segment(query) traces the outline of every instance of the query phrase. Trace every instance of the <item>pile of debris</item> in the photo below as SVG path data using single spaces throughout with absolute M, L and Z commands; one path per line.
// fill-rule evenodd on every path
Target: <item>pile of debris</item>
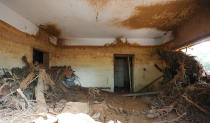
M 15 122 L 19 123 L 26 122 L 33 122 L 38 123 L 42 122 L 47 123 L 65 123 L 70 121 L 73 122 L 81 122 L 96 123 L 99 119 L 100 116 L 103 121 L 103 116 L 98 112 L 94 113 L 92 108 L 90 111 L 90 103 L 88 100 L 86 103 L 80 102 L 72 102 L 66 101 L 70 98 L 75 101 L 77 101 L 72 98 L 74 97 L 81 100 L 81 97 L 73 96 L 84 91 L 87 96 L 87 99 L 94 103 L 102 103 L 103 99 L 99 98 L 100 90 L 96 88 L 83 88 L 75 83 L 74 80 L 78 79 L 71 67 L 72 66 L 68 66 L 54 67 L 48 68 L 44 66 L 37 63 L 33 64 L 28 62 L 25 56 L 21 59 L 26 65 L 22 68 L 12 68 L 11 70 L 7 69 L 0 69 L 0 123 L 5 122 Z
M 2 121 L 7 122 L 25 122 L 23 117 L 28 117 L 30 122 L 34 118 L 30 118 L 42 112 L 48 112 L 50 108 L 49 103 L 58 101 L 66 95 L 62 90 L 68 91 L 61 83 L 67 79 L 73 76 L 75 77 L 74 73 L 72 72 L 71 67 L 60 67 L 61 71 L 57 70 L 56 76 L 51 74 L 54 72 L 54 68 L 47 68 L 44 66 L 37 63 L 33 64 L 28 62 L 26 57 L 23 55 L 22 60 L 26 65 L 22 68 L 12 68 L 11 70 L 2 68 L 0 71 L 0 116 Z M 24 121 L 16 121 L 21 119 Z M 56 84 L 61 85 L 56 87 Z
M 58 84 L 61 83 L 67 88 L 71 88 L 73 86 L 77 86 L 77 83 L 76 85 L 75 80 L 78 80 L 78 83 L 79 81 L 78 76 L 73 72 L 76 72 L 72 70 L 71 66 L 55 66 L 57 67 L 52 67 L 47 70 L 47 71 L 51 77 L 53 81 L 57 82 Z M 80 85 L 81 87 L 81 83 L 79 83 L 79 87 Z
M 165 69 L 161 69 L 157 66 L 158 69 L 163 73 L 162 90 L 161 94 L 155 98 L 153 103 L 151 104 L 152 108 L 147 114 L 149 117 L 156 118 L 158 117 L 162 119 L 167 117 L 168 113 L 174 110 L 179 117 L 170 122 L 177 122 L 183 119 L 192 122 L 200 122 L 204 123 L 210 121 L 210 83 L 205 82 L 205 78 L 206 74 L 202 66 L 199 62 L 195 60 L 193 56 L 189 56 L 184 53 L 180 51 L 158 51 L 161 58 L 165 61 L 166 65 Z M 166 120 L 161 122 L 169 122 Z
M 0 93 L 1 97 L 0 102 L 0 109 L 1 113 L 0 115 L 3 121 L 12 120 L 14 120 L 14 115 L 11 114 L 15 112 L 20 112 L 16 114 L 21 114 L 21 111 L 29 111 L 28 109 L 30 109 L 33 107 L 38 107 L 32 109 L 36 109 L 35 113 L 36 112 L 40 112 L 45 111 L 47 110 L 46 101 L 44 96 L 44 92 L 47 90 L 48 86 L 54 87 L 52 86 L 56 85 L 54 83 L 46 73 L 44 69 L 40 69 L 39 71 L 34 71 L 28 74 L 27 77 L 22 80 L 16 76 L 19 76 L 15 74 L 15 73 L 8 70 L 3 69 L 1 70 L 5 72 L 4 73 L 1 77 L 1 82 Z M 13 116 L 13 118 L 5 119 L 3 118 L 8 118 L 8 116 Z M 34 112 L 35 111 L 30 111 L 32 112 Z

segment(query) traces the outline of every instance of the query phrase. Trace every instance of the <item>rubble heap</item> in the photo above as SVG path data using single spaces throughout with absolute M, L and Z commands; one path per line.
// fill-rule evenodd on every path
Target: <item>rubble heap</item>
M 28 62 L 26 57 L 24 56 L 23 55 L 22 60 L 25 64 L 24 68 L 20 68 L 4 69 L 5 68 L 0 69 L 0 114 L 1 120 L 10 122 L 12 119 L 12 122 L 16 122 L 15 119 L 21 119 L 17 117 L 25 117 L 27 111 L 28 116 L 31 115 L 42 112 L 48 112 L 49 108 L 48 104 L 51 102 L 54 102 L 59 100 L 65 96 L 65 94 L 61 91 L 66 88 L 62 86 L 58 86 L 56 88 L 54 84 L 61 83 L 62 80 L 64 80 L 64 76 L 56 76 L 52 77 L 53 75 L 51 74 L 53 70 L 37 63 L 33 64 Z M 68 73 L 72 71 L 66 71 L 62 69 L 62 70 L 57 72 L 65 73 L 64 74 L 65 76 L 67 72 Z M 63 67 L 66 68 L 68 67 Z
M 200 122 L 204 123 L 209 121 L 210 119 L 210 84 L 205 82 L 205 72 L 202 66 L 199 62 L 195 60 L 193 56 L 186 55 L 186 54 L 180 51 L 158 51 L 158 53 L 163 60 L 165 61 L 166 65 L 166 66 L 162 71 L 164 75 L 163 74 L 162 90 L 161 94 L 155 98 L 152 107 L 155 107 L 156 111 L 164 111 L 165 115 L 174 110 L 179 117 L 175 120 L 178 121 L 182 119 L 183 119 L 187 120 L 191 122 Z M 162 113 L 164 112 L 158 114 L 157 117 L 161 115 L 161 117 L 164 117 Z M 163 109 L 168 109 L 166 110 L 161 110 Z

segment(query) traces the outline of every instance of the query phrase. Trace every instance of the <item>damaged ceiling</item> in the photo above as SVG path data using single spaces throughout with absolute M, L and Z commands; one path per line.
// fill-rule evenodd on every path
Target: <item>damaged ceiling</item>
M 100 45 L 112 42 L 114 38 L 119 37 L 124 37 L 129 39 L 127 40 L 134 43 L 138 43 L 141 45 L 158 45 L 164 43 L 173 39 L 172 31 L 175 27 L 179 25 L 192 16 L 193 14 L 199 6 L 195 0 L 58 0 L 37 0 L 33 1 L 25 0 L 20 0 L 16 1 L 12 0 L 2 0 L 3 4 L 10 8 L 16 12 L 29 20 L 33 23 L 37 25 L 54 24 L 61 32 L 61 37 L 66 41 L 65 45 L 79 45 L 95 43 L 95 44 Z

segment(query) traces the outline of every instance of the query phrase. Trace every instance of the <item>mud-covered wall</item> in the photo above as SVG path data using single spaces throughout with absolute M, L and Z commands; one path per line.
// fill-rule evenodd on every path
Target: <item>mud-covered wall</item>
M 154 67 L 154 64 L 159 64 L 160 67 L 164 64 L 162 62 L 159 58 L 155 53 L 157 49 L 153 47 L 127 46 L 115 46 L 93 47 L 54 47 L 49 41 L 47 33 L 43 31 L 39 32 L 38 36 L 29 35 L 16 29 L 2 21 L 0 21 L 0 67 L 6 68 L 21 67 L 25 64 L 21 61 L 21 57 L 25 55 L 28 58 L 29 62 L 32 62 L 33 48 L 35 48 L 49 53 L 50 57 L 49 59 L 50 63 L 50 66 L 56 66 L 71 65 L 74 70 L 75 70 L 81 84 L 86 87 L 111 87 L 112 92 L 114 88 L 114 54 L 133 54 L 134 56 L 133 74 L 134 86 L 134 91 L 138 91 L 150 82 L 162 74 Z
M 53 66 L 71 65 L 76 74 L 79 78 L 79 80 L 82 85 L 82 86 L 89 87 L 111 87 L 111 91 L 113 91 L 114 87 L 114 54 L 132 54 L 134 55 L 133 64 L 134 62 L 133 69 L 134 67 L 133 72 L 134 72 L 133 76 L 134 82 L 134 91 L 138 91 L 150 82 L 160 76 L 161 74 L 154 66 L 154 64 L 159 64 L 159 66 L 162 66 L 163 64 L 159 57 L 155 54 L 156 48 L 142 47 L 135 47 L 129 46 L 119 47 L 115 47 L 109 46 L 111 47 L 65 47 L 60 49 L 56 51 L 55 57 L 52 57 L 51 62 Z
M 28 59 L 29 62 L 32 62 L 33 52 L 33 48 L 36 48 L 43 51 L 48 52 L 49 52 L 51 58 L 53 53 L 52 53 L 54 49 L 53 45 L 49 43 L 48 39 L 48 35 L 44 32 L 41 31 L 38 36 L 29 35 L 14 28 L 6 23 L 2 21 L 0 21 L 0 67 L 3 68 L 21 67 L 25 65 L 24 64 L 21 59 L 21 57 L 25 55 Z
M 197 12 L 194 16 L 183 24 L 179 26 L 176 30 L 174 34 L 175 34 L 175 40 L 172 41 L 166 45 L 169 48 L 173 48 L 171 49 L 178 48 L 183 47 L 183 46 L 192 44 L 197 42 L 198 41 L 203 40 L 201 39 L 206 38 L 210 36 L 210 7 L 209 9 L 210 4 L 207 4 L 208 8 L 203 8 Z

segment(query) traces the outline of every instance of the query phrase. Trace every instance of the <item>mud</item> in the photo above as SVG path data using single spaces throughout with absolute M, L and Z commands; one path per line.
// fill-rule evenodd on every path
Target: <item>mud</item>
M 132 15 L 128 18 L 124 20 L 121 20 L 117 18 L 113 19 L 112 23 L 117 26 L 124 27 L 131 29 L 148 28 L 155 28 L 163 30 L 172 30 L 176 27 L 181 24 L 185 21 L 192 17 L 196 10 L 200 8 L 204 4 L 197 4 L 201 2 L 199 2 L 195 0 L 175 0 L 177 1 L 173 1 L 163 4 L 157 4 L 149 6 L 137 6 L 134 11 Z
M 93 7 L 97 10 L 103 10 L 103 8 L 105 8 L 107 4 L 108 4 L 110 0 L 88 0 L 86 1 L 90 4 L 89 5 Z
M 204 8 L 196 12 L 196 13 L 192 18 L 181 25 L 177 27 L 178 28 L 174 31 L 175 39 L 168 43 L 166 46 L 167 47 L 171 49 L 175 49 L 196 44 L 196 43 L 204 41 L 204 39 L 209 37 L 210 35 L 210 5 L 208 4 L 205 5 L 209 5 L 209 8 Z
M 60 37 L 61 33 L 61 30 L 57 28 L 59 27 L 56 26 L 56 24 L 47 24 L 43 25 L 39 25 L 39 29 L 41 29 L 47 32 L 49 35 L 57 37 Z
M 119 38 L 116 38 L 114 42 L 103 45 L 106 47 L 121 47 L 128 46 L 139 47 L 140 45 L 141 44 L 135 43 L 129 43 L 127 39 L 126 39 L 124 43 L 121 39 L 121 37 L 117 37 Z

